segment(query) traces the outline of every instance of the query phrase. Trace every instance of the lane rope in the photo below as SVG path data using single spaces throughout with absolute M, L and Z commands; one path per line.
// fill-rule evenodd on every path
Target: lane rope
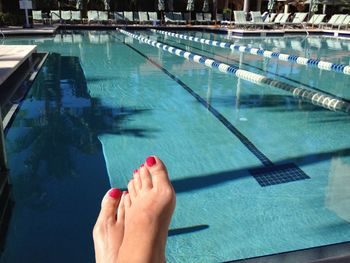
M 350 65 L 339 64 L 330 62 L 293 55 L 276 52 L 271 51 L 258 48 L 253 48 L 230 43 L 228 42 L 222 42 L 181 34 L 176 33 L 167 31 L 151 29 L 151 31 L 160 34 L 172 37 L 186 40 L 208 45 L 225 49 L 228 49 L 244 53 L 261 56 L 269 58 L 274 58 L 279 60 L 306 66 L 318 68 L 319 69 L 341 73 L 348 75 L 350 75 Z
M 294 96 L 310 102 L 315 105 L 320 106 L 326 109 L 348 113 L 350 112 L 350 103 L 319 92 L 314 91 L 304 87 L 296 87 L 287 83 L 281 82 L 280 81 L 265 77 L 265 76 L 240 69 L 234 66 L 193 53 L 158 42 L 142 36 L 140 35 L 134 34 L 125 30 L 116 28 L 118 31 L 123 34 L 138 40 L 140 42 L 163 50 L 175 55 L 208 67 L 217 69 L 221 72 L 234 75 L 239 78 L 243 79 L 255 84 L 273 87 L 287 91 L 293 94 Z

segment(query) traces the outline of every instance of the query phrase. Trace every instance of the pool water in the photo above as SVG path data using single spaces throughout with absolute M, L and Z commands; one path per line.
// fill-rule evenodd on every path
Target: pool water
M 30 39 L 22 38 L 7 39 L 5 44 L 37 44 L 39 51 L 51 52 L 8 132 L 6 139 L 15 205 L 1 262 L 35 262 L 94 261 L 91 231 L 97 216 L 102 196 L 110 186 L 125 188 L 134 171 L 149 154 L 155 154 L 166 162 L 177 196 L 177 205 L 170 228 L 167 250 L 168 262 L 221 262 L 350 241 L 350 195 L 348 190 L 350 166 L 349 114 L 328 110 L 298 99 L 288 92 L 271 87 L 263 87 L 186 60 L 132 39 L 114 31 L 79 31 L 59 33 L 55 37 Z M 349 76 L 342 74 L 221 49 L 155 34 L 149 31 L 134 31 L 173 46 L 213 58 L 223 62 L 297 86 L 301 85 L 322 91 L 350 101 Z M 349 65 L 349 40 L 315 37 L 226 39 L 223 35 L 188 32 L 203 37 L 236 43 Z M 299 178 L 291 174 L 288 183 L 267 175 L 265 187 L 259 184 L 251 171 L 269 166 L 260 159 L 265 156 L 276 168 L 291 164 L 306 177 Z

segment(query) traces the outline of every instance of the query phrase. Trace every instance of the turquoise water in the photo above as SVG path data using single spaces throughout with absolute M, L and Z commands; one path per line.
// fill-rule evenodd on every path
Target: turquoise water
M 130 39 L 117 32 L 85 31 L 59 35 L 53 38 L 23 39 L 7 39 L 7 44 L 37 44 L 39 51 L 52 52 L 18 113 L 6 137 L 13 186 L 15 205 L 4 252 L 1 258 L 2 262 L 53 262 L 76 261 L 93 262 L 93 250 L 91 232 L 99 207 L 101 198 L 110 185 L 125 188 L 133 170 L 150 154 L 157 154 L 167 164 L 177 195 L 177 205 L 170 229 L 167 250 L 168 262 L 218 262 L 264 255 L 348 241 L 350 234 L 349 193 L 348 189 L 350 165 L 349 115 L 339 112 L 333 112 L 299 100 L 286 91 L 259 86 L 193 63 Z M 301 85 L 321 90 L 349 100 L 350 93 L 347 87 L 350 77 L 333 72 L 329 72 L 238 53 L 162 36 L 145 31 L 138 31 L 143 34 L 175 46 L 210 57 L 296 86 Z M 305 39 L 296 38 L 230 39 L 237 43 L 281 51 L 292 54 L 321 58 L 335 63 L 350 64 L 348 41 L 314 37 Z M 242 141 L 242 135 L 274 164 L 295 163 L 310 179 L 261 187 L 248 170 L 264 166 L 256 155 Z M 218 114 L 227 120 L 239 133 L 235 134 L 218 118 Z M 222 36 L 198 33 L 203 38 L 226 39 Z M 295 46 L 297 42 L 303 47 L 299 51 Z M 206 108 L 197 98 L 208 103 Z

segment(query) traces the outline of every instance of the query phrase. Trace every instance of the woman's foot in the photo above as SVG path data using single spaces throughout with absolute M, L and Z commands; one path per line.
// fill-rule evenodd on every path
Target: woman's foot
M 122 193 L 119 189 L 113 188 L 107 192 L 102 201 L 101 206 L 101 210 L 94 228 L 93 230 L 93 234 L 95 253 L 96 263 L 112 263 L 117 262 L 118 253 L 124 236 L 125 210 L 123 199 L 124 199 L 126 193 Z
M 147 158 L 145 164 L 138 169 L 134 171 L 134 178 L 129 182 L 128 186 L 129 194 L 124 196 L 123 202 L 125 206 L 125 221 L 124 238 L 119 251 L 118 262 L 153 262 L 151 263 L 165 262 L 165 249 L 169 225 L 175 206 L 175 192 L 172 186 L 165 166 L 159 158 L 152 156 Z

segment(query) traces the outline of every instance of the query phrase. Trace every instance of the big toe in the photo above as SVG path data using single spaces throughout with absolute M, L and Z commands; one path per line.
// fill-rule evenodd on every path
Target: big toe
M 154 156 L 150 156 L 146 159 L 145 163 L 147 168 L 150 172 L 151 173 L 153 186 L 158 187 L 167 186 L 171 186 L 170 180 L 168 174 L 166 167 L 164 164 L 158 157 Z
M 117 209 L 121 199 L 122 193 L 122 191 L 116 188 L 112 188 L 107 192 L 102 201 L 100 213 L 98 217 L 97 222 L 104 222 L 115 223 L 116 219 L 116 215 Z

